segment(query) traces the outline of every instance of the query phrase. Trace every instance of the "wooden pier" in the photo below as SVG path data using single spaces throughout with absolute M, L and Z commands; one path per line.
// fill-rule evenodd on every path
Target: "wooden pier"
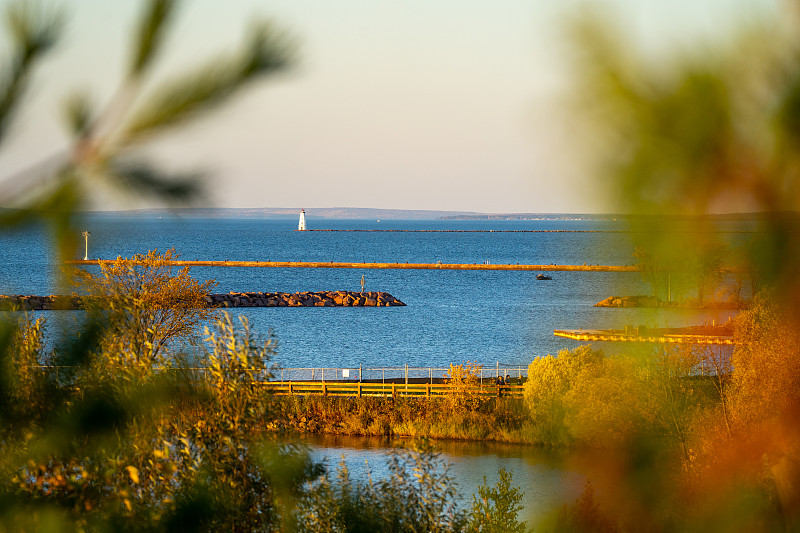
M 575 340 L 589 342 L 603 341 L 612 342 L 637 342 L 641 343 L 678 344 L 734 345 L 733 337 L 725 335 L 681 334 L 661 332 L 657 330 L 651 330 L 646 333 L 628 333 L 616 330 L 554 330 L 554 336 Z
M 505 397 L 522 398 L 524 385 L 506 385 L 478 386 L 466 388 L 455 385 L 436 383 L 385 383 L 361 382 L 288 381 L 268 381 L 255 384 L 277 395 L 298 395 L 307 396 L 311 395 L 359 397 L 366 396 L 399 397 L 421 397 L 444 396 L 461 393 L 483 397 Z
M 591 272 L 639 272 L 639 267 L 631 265 L 564 265 L 504 264 L 472 263 L 464 264 L 442 263 L 390 263 L 368 262 L 325 262 L 313 261 L 309 262 L 297 261 L 224 261 L 202 260 L 175 260 L 167 263 L 172 266 L 208 267 L 295 268 L 335 268 L 358 269 L 399 269 L 422 270 L 472 270 L 495 271 L 568 271 Z M 79 266 L 86 265 L 96 265 L 113 262 L 113 260 L 96 260 L 67 260 L 66 264 Z

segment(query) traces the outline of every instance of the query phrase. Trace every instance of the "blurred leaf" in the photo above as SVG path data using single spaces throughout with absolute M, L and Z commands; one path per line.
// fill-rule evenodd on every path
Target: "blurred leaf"
M 26 87 L 31 70 L 40 57 L 57 43 L 63 24 L 63 14 L 57 10 L 47 13 L 40 10 L 36 4 L 20 1 L 8 6 L 6 12 L 6 25 L 13 44 L 11 63 L 0 72 L 0 145 L 11 119 L 18 106 L 19 100 Z
M 201 195 L 200 180 L 202 174 L 198 173 L 175 176 L 166 176 L 153 166 L 142 163 L 114 163 L 109 172 L 110 177 L 123 189 L 144 196 L 151 196 L 162 199 L 171 203 L 186 203 L 196 200 Z
M 68 99 L 65 104 L 65 118 L 71 133 L 80 138 L 86 137 L 94 114 L 92 107 L 86 94 L 75 94 Z
M 159 51 L 170 17 L 174 12 L 177 4 L 176 0 L 150 0 L 142 15 L 136 35 L 135 52 L 130 71 L 130 77 L 139 76 L 151 63 Z
M 3 319 L 0 323 L 0 421 L 8 414 L 10 399 L 10 395 L 12 388 L 12 362 L 10 350 L 12 349 L 12 339 L 14 335 L 15 329 L 14 325 Z
M 122 135 L 122 143 L 136 141 L 147 135 L 180 123 L 192 117 L 202 110 L 221 104 L 237 90 L 259 75 L 272 73 L 286 66 L 289 59 L 289 45 L 285 38 L 266 25 L 260 25 L 253 31 L 243 51 L 231 57 L 217 59 L 204 66 L 165 84 L 157 90 L 141 108 L 134 113 Z
M 253 26 L 249 33 L 244 54 L 245 59 L 241 73 L 242 78 L 248 78 L 255 75 L 268 73 L 285 68 L 288 64 L 293 54 L 294 45 L 288 36 L 268 23 L 263 22 Z
M 79 367 L 88 364 L 91 352 L 98 348 L 105 332 L 108 330 L 108 321 L 98 314 L 92 314 L 81 330 L 74 338 L 69 341 L 64 341 L 59 345 L 63 348 L 58 353 L 58 363 L 68 367 Z

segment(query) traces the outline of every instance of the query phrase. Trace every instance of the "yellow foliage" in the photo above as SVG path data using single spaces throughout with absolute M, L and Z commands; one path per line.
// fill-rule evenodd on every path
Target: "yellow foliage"
M 478 391 L 483 366 L 473 362 L 468 361 L 464 364 L 454 365 L 451 364 L 449 370 L 444 374 L 446 384 L 451 386 L 450 395 L 446 398 L 452 409 L 463 410 L 475 410 L 481 405 L 481 398 Z
M 213 314 L 204 298 L 216 283 L 212 280 L 200 282 L 191 277 L 187 267 L 174 272 L 170 263 L 179 257 L 173 248 L 160 254 L 155 250 L 128 258 L 119 257 L 114 261 L 100 263 L 100 276 L 79 268 L 74 271 L 75 288 L 82 294 L 89 310 L 107 317 L 111 325 L 104 339 L 104 349 L 110 357 L 106 359 L 109 364 L 129 370 L 139 366 L 150 368 L 163 362 L 167 350 L 173 341 L 192 342 L 197 340 L 197 326 Z
M 136 468 L 132 466 L 127 466 L 126 469 L 125 469 L 130 479 L 133 483 L 138 484 L 139 482 L 139 470 Z
M 551 355 L 535 359 L 530 366 L 524 392 L 525 401 L 531 413 L 532 423 L 542 442 L 550 444 L 571 444 L 577 442 L 594 445 L 605 446 L 624 439 L 637 427 L 638 417 L 637 410 L 642 395 L 638 387 L 636 367 L 631 362 L 621 358 L 606 358 L 601 351 L 592 350 L 590 346 L 582 346 L 573 350 L 561 350 L 556 357 Z

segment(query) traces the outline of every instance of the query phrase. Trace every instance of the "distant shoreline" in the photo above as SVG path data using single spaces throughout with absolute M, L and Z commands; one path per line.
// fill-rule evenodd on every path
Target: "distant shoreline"
M 777 217 L 788 220 L 800 221 L 800 212 L 765 213 L 740 213 L 708 214 L 695 216 L 681 215 L 639 215 L 615 213 L 486 213 L 463 211 L 437 210 L 415 210 L 345 207 L 305 208 L 305 211 L 307 218 L 319 220 L 383 220 L 446 221 L 450 222 L 471 221 L 590 222 L 623 222 L 660 220 L 667 221 L 688 220 L 692 219 L 724 221 L 758 221 L 771 220 Z M 301 207 L 224 208 L 220 207 L 187 207 L 183 208 L 151 208 L 127 210 L 88 211 L 79 213 L 84 216 L 99 217 L 137 217 L 218 218 L 296 220 L 300 213 Z M 0 213 L 16 211 L 13 209 L 0 207 Z

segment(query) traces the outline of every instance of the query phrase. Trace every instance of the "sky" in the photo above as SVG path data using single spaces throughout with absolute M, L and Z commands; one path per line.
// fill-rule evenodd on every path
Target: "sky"
M 183 1 L 152 79 L 154 84 L 236 48 L 252 19 L 270 19 L 296 42 L 295 62 L 287 72 L 262 80 L 225 106 L 169 134 L 152 139 L 147 155 L 167 169 L 207 171 L 208 205 L 223 207 L 358 207 L 468 211 L 500 213 L 593 213 L 609 211 L 600 184 L 582 164 L 571 134 L 580 128 L 580 118 L 565 112 L 565 99 L 572 86 L 565 21 L 584 9 L 602 10 L 616 20 L 624 39 L 645 50 L 687 49 L 722 36 L 728 22 L 775 8 L 781 0 L 336 0 L 187 0 Z M 63 103 L 72 93 L 85 90 L 100 109 L 117 87 L 129 59 L 132 27 L 143 2 L 131 0 L 64 0 L 58 3 L 69 15 L 62 43 L 38 68 L 8 143 L 0 151 L 0 180 L 69 145 L 61 119 Z M 7 63 L 8 42 L 0 31 L 0 62 Z M 104 207 L 142 207 L 146 205 L 124 204 Z M 0 10 L 11 2 L 0 0 Z

